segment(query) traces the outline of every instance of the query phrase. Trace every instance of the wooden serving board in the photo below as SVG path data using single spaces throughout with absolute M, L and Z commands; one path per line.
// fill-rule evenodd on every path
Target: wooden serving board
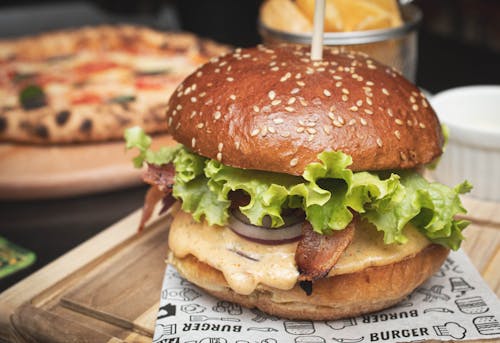
M 138 236 L 135 231 L 141 214 L 137 211 L 6 291 L 0 295 L 0 340 L 19 342 L 66 342 L 70 339 L 75 342 L 151 342 L 159 303 L 162 280 L 164 273 L 168 230 L 171 219 L 168 213 L 151 224 Z M 476 200 L 466 199 L 471 213 L 481 213 L 482 219 L 475 216 L 469 218 L 474 222 L 466 231 L 467 238 L 463 247 L 494 292 L 500 297 L 500 210 L 500 204 L 488 207 Z M 477 207 L 486 212 L 474 211 Z
M 134 168 L 131 161 L 136 151 L 125 151 L 125 145 L 124 141 L 113 142 L 51 146 L 4 143 L 0 144 L 0 199 L 5 200 L 67 197 L 117 189 L 141 184 L 140 170 Z M 168 135 L 162 135 L 154 138 L 153 147 L 173 145 L 175 141 Z

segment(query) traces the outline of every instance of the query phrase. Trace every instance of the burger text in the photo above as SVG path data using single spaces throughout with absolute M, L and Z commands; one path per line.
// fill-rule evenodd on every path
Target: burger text
M 187 331 L 205 331 L 226 332 L 241 332 L 241 328 L 243 328 L 239 325 L 227 325 L 204 323 L 185 323 L 183 328 L 182 330 L 186 332 Z
M 381 341 L 394 340 L 400 338 L 414 337 L 429 336 L 428 329 L 424 327 L 419 327 L 421 328 L 405 329 L 399 330 L 383 331 L 375 333 L 370 333 L 370 341 L 373 342 Z
M 410 310 L 412 311 L 407 311 L 388 313 L 374 314 L 366 315 L 362 316 L 363 320 L 361 321 L 364 323 L 373 323 L 386 321 L 399 319 L 403 318 L 414 317 L 418 317 L 418 310 Z

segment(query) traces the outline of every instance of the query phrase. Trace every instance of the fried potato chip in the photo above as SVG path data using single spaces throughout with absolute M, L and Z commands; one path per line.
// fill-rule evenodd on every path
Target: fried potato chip
M 315 0 L 296 0 L 295 3 L 296 5 L 302 12 L 310 22 L 314 22 L 313 21 L 314 14 Z
M 296 5 L 296 4 L 289 0 L 268 0 L 261 6 L 260 13 L 260 17 L 263 23 L 268 26 L 275 29 L 284 31 L 300 33 L 301 32 L 312 32 L 312 21 L 309 21 L 303 13 Z M 314 0 L 312 1 L 314 7 Z
M 325 11 L 324 32 L 330 32 L 343 31 L 342 17 L 337 9 L 335 4 L 331 1 L 327 1 L 325 5 Z M 311 24 L 314 20 L 314 14 L 315 0 L 296 0 L 297 5 L 311 22 Z
M 391 26 L 391 14 L 370 0 L 327 0 L 327 2 L 333 3 L 340 15 L 343 21 L 343 31 L 355 31 L 377 29 L 386 28 Z
M 340 13 L 337 9 L 335 5 L 332 1 L 327 1 L 325 7 L 325 32 L 330 32 L 343 31 L 344 24 Z
M 391 27 L 394 27 L 401 26 L 403 22 L 397 0 L 369 0 L 374 4 L 375 4 L 386 11 L 389 15 L 391 19 Z
M 402 20 L 398 5 L 396 0 L 326 0 L 324 32 L 357 31 L 388 28 L 402 25 Z M 291 32 L 311 32 L 314 15 L 315 0 L 297 0 L 294 2 L 291 0 L 268 0 L 261 6 L 261 20 L 270 27 L 281 30 Z

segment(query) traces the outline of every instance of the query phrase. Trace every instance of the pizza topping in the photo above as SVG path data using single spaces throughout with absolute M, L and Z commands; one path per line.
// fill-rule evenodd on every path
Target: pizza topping
M 48 138 L 49 134 L 48 130 L 46 126 L 42 124 L 38 124 L 33 130 L 35 135 L 41 138 Z
M 295 259 L 300 273 L 299 281 L 313 281 L 326 276 L 336 263 L 351 242 L 354 236 L 354 220 L 343 230 L 333 230 L 331 234 L 320 234 L 314 231 L 311 224 L 306 221 L 302 227 L 302 238 L 299 242 L 295 255 Z
M 136 97 L 132 95 L 123 95 L 112 98 L 107 102 L 114 103 L 119 103 L 121 104 L 135 101 L 136 99 Z
M 63 110 L 59 112 L 58 112 L 55 119 L 56 119 L 56 123 L 60 126 L 64 125 L 67 122 L 70 115 L 71 114 L 69 110 Z
M 87 119 L 83 120 L 79 128 L 80 131 L 84 133 L 87 133 L 91 131 L 92 127 L 92 120 L 90 119 Z
M 37 75 L 36 80 L 37 84 L 44 86 L 50 84 L 65 84 L 69 78 L 69 75 L 63 74 L 47 74 L 49 73 L 45 74 Z
M 140 70 L 136 71 L 136 75 L 139 76 L 148 76 L 163 75 L 167 74 L 171 72 L 171 70 L 167 68 L 167 69 L 148 70 Z
M 64 55 L 59 55 L 51 56 L 45 59 L 46 62 L 51 63 L 55 63 L 63 61 L 68 60 L 74 57 L 74 55 L 72 54 L 62 54 Z
M 110 61 L 96 61 L 92 62 L 89 62 L 85 64 L 83 64 L 75 68 L 77 72 L 86 74 L 93 73 L 101 72 L 110 69 L 117 67 L 118 65 L 117 63 Z
M 22 89 L 19 95 L 19 101 L 24 109 L 28 110 L 43 107 L 47 105 L 47 99 L 45 94 L 42 88 L 36 85 L 29 85 Z
M 72 98 L 71 102 L 73 105 L 88 104 L 102 103 L 102 98 L 98 94 L 92 93 L 87 93 L 85 92 L 80 94 L 76 95 Z
M 135 84 L 136 88 L 141 89 L 147 89 L 152 90 L 152 89 L 156 90 L 163 89 L 165 84 L 165 80 L 162 78 L 160 78 L 152 76 L 141 76 L 143 77 L 138 77 L 135 82 Z
M 35 73 L 26 72 L 26 73 L 16 71 L 11 74 L 11 80 L 15 83 L 20 83 L 26 81 L 31 80 L 37 76 L 37 74 Z
M 49 136 L 49 130 L 45 124 L 38 124 L 34 125 L 25 120 L 21 120 L 18 124 L 20 129 L 25 131 L 32 135 L 36 136 L 38 138 L 47 139 Z

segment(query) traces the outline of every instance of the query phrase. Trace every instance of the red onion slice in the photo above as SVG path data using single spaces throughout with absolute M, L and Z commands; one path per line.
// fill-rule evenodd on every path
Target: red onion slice
M 278 228 L 272 228 L 261 226 L 250 225 L 247 217 L 242 214 L 239 210 L 235 210 L 229 218 L 227 226 L 233 230 L 237 234 L 247 239 L 258 243 L 274 245 L 277 244 L 283 244 L 296 241 L 301 237 L 302 231 L 302 224 L 304 219 L 303 215 L 300 215 L 296 212 L 288 217 L 284 217 L 285 226 Z M 287 222 L 292 224 L 287 225 Z
M 296 209 L 291 212 L 287 214 L 282 214 L 282 217 L 285 224 L 280 227 L 272 230 L 278 230 L 292 225 L 300 222 L 300 223 L 304 221 L 305 215 L 303 211 L 299 209 Z M 233 216 L 240 221 L 246 224 L 259 228 L 264 228 L 271 229 L 271 219 L 269 216 L 265 216 L 262 221 L 262 226 L 256 226 L 250 223 L 250 221 L 239 209 L 235 209 L 231 211 Z

